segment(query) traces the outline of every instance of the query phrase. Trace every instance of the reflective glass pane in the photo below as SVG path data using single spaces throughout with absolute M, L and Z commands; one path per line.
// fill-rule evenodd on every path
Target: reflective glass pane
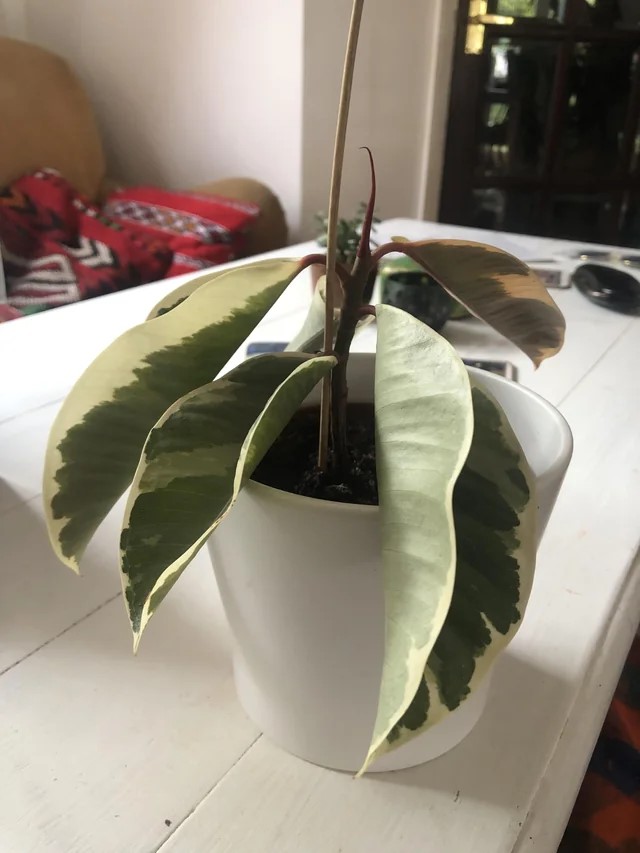
M 633 141 L 632 145 L 631 168 L 631 172 L 637 171 L 640 160 L 640 130 L 637 128 Z
M 602 29 L 632 29 L 640 26 L 640 0 L 584 0 L 577 4 L 575 9 L 576 23 L 581 26 L 591 26 Z
M 483 102 L 476 163 L 476 172 L 481 175 L 505 175 L 534 176 L 539 173 L 542 159 L 557 56 L 557 47 L 554 43 L 537 41 L 515 43 L 509 39 L 501 39 L 491 45 L 489 59 L 490 70 Z
M 619 167 L 633 75 L 638 58 L 636 47 L 631 45 L 608 43 L 577 43 L 569 71 L 564 122 L 556 167 L 557 174 L 606 175 Z
M 472 196 L 472 218 L 469 224 L 475 227 L 538 235 L 546 235 L 558 238 L 590 242 L 610 242 L 606 239 L 611 217 L 611 199 L 606 193 L 576 194 L 555 193 L 544 207 L 538 192 L 505 190 L 494 188 L 474 190 Z M 624 244 L 632 247 L 639 244 L 631 238 L 634 232 L 640 240 L 640 203 L 629 204 L 627 219 L 628 237 Z
M 640 0 L 618 0 L 620 15 L 617 26 L 625 28 L 640 28 Z
M 534 18 L 561 21 L 564 19 L 564 14 L 567 3 L 567 0 L 494 0 L 492 11 L 496 14 L 515 17 Z
M 551 198 L 546 225 L 546 232 L 557 238 L 581 241 L 596 242 L 607 242 L 607 224 L 610 217 L 611 205 L 611 200 L 605 193 L 599 194 L 557 194 Z
M 474 190 L 472 196 L 472 220 L 469 224 L 473 227 L 507 231 L 517 233 L 539 233 L 539 223 L 538 219 L 539 211 L 539 197 L 537 193 L 519 191 L 509 191 L 492 188 Z
M 623 212 L 621 234 L 620 244 L 624 246 L 628 246 L 636 248 L 640 248 L 640 199 L 636 196 L 631 196 L 626 201 Z

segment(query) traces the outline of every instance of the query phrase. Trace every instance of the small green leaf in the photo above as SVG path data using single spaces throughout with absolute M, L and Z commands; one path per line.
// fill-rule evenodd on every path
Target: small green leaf
M 473 430 L 473 412 L 468 372 L 450 344 L 427 326 L 406 313 L 385 304 L 377 306 L 378 340 L 375 380 L 376 458 L 380 506 L 386 625 L 385 653 L 378 713 L 370 750 L 361 772 L 387 748 L 387 738 L 410 707 L 423 680 L 425 666 L 445 622 L 454 586 L 456 557 L 452 502 L 454 485 L 469 451 Z
M 166 314 L 132 328 L 115 341 L 89 366 L 66 398 L 52 428 L 45 462 L 44 499 L 47 524 L 53 548 L 62 561 L 77 571 L 79 559 L 93 533 L 131 481 L 150 428 L 172 403 L 194 388 L 212 381 L 297 274 L 298 260 L 275 260 L 233 269 L 200 286 L 188 299 Z
M 279 353 L 252 358 L 214 382 L 193 391 L 171 406 L 150 432 L 134 480 L 127 505 L 121 543 L 123 583 L 136 645 L 145 626 L 162 600 L 195 555 L 232 506 L 240 489 L 284 427 L 318 381 L 328 373 L 336 362 L 333 357 L 313 357 L 298 353 Z
M 563 347 L 565 329 L 565 320 L 544 284 L 523 262 L 497 248 L 483 244 L 458 240 L 410 242 L 396 236 L 393 241 L 401 244 L 398 249 L 421 265 L 446 290 L 473 314 L 487 323 L 526 353 L 537 367 L 545 359 L 555 354 Z
M 490 393 L 471 376 L 475 425 L 471 450 L 456 484 L 453 502 L 458 556 L 453 596 L 447 617 L 428 661 L 423 682 L 409 709 L 388 736 L 388 748 L 395 748 L 411 739 L 458 707 L 482 681 L 498 655 L 512 640 L 518 629 L 525 611 L 532 585 L 536 554 L 536 521 L 535 482 L 518 441 L 500 406 Z

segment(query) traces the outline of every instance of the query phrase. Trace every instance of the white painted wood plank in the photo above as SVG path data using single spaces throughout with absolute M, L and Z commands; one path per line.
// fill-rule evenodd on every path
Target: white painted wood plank
M 56 403 L 15 418 L 0 424 L 0 515 L 9 509 L 40 494 L 42 487 L 42 473 L 48 433 L 58 408 Z
M 636 320 L 616 313 L 603 311 L 590 303 L 575 290 L 558 291 L 553 294 L 560 308 L 568 319 L 565 346 L 559 354 L 546 361 L 536 371 L 528 358 L 512 344 L 479 320 L 471 320 L 448 323 L 444 330 L 444 335 L 463 357 L 505 360 L 514 364 L 518 372 L 518 381 L 538 392 L 555 405 L 559 404 L 584 376 Z
M 0 324 L 0 362 L 3 366 L 0 376 L 0 422 L 61 399 L 89 363 L 116 337 L 128 328 L 144 320 L 147 310 L 164 295 L 189 276 L 147 285 L 66 306 Z
M 529 360 L 513 345 L 480 321 L 472 320 L 448 322 L 442 333 L 453 344 L 463 357 L 498 359 L 512 362 L 518 368 L 518 380 L 557 405 L 602 356 L 606 351 L 636 320 L 627 316 L 605 310 L 592 304 L 575 289 L 555 290 L 550 293 L 569 321 L 565 345 L 560 354 L 546 362 L 536 371 Z M 380 227 L 379 241 L 383 242 L 398 234 L 413 240 L 433 238 L 453 238 L 474 240 L 499 246 L 525 259 L 535 257 L 541 258 L 553 251 L 561 251 L 567 254 L 576 252 L 578 246 L 589 247 L 594 244 L 572 242 L 460 227 L 441 223 L 431 223 L 402 219 L 386 220 Z M 375 338 L 370 331 L 367 336 L 369 349 L 373 349 Z
M 144 319 L 150 307 L 164 295 L 192 276 L 188 274 L 49 311 L 0 325 L 0 363 L 12 366 L 0 374 L 0 422 L 53 401 L 61 400 L 89 362 L 119 334 Z M 399 230 L 412 239 L 448 236 L 500 243 L 522 257 L 544 254 L 552 247 L 575 250 L 575 244 L 520 235 L 508 235 L 434 223 L 423 223 L 401 219 L 388 221 L 380 226 L 379 239 L 388 239 Z M 303 319 L 309 299 L 308 277 L 304 276 L 283 297 L 250 340 L 287 340 Z M 261 258 L 286 255 L 297 257 L 318 250 L 313 241 L 259 256 Z M 461 342 L 463 354 L 477 354 L 475 343 L 484 344 L 484 335 L 480 332 Z M 602 326 L 615 322 L 602 317 L 608 313 L 599 311 L 578 296 L 578 302 L 585 303 L 584 313 L 590 317 L 599 317 Z M 497 354 L 515 353 L 514 348 L 497 343 Z M 455 339 L 458 334 L 452 323 L 447 327 Z M 558 300 L 561 304 L 566 295 L 558 292 Z M 239 263 L 235 262 L 220 268 L 231 268 Z
M 89 548 L 83 563 L 84 576 L 80 578 L 60 563 L 52 551 L 45 528 L 40 497 L 29 500 L 0 515 L 1 566 L 0 573 L 0 674 L 12 666 L 120 592 L 120 583 L 117 571 L 117 541 L 114 524 L 103 527 Z M 0 693 L 3 682 L 0 678 Z
M 119 334 L 144 319 L 151 306 L 164 295 L 192 276 L 188 275 L 131 289 L 0 325 L 0 362 L 12 366 L 0 375 L 0 423 L 18 415 L 63 398 L 89 362 Z M 521 379 L 528 384 L 533 371 L 517 349 L 478 322 L 448 323 L 445 333 L 464 356 L 490 355 L 509 360 L 520 366 Z M 306 274 L 295 282 L 250 337 L 249 341 L 287 341 L 303 321 L 310 298 L 309 278 Z M 563 310 L 570 310 L 574 322 L 581 322 L 579 341 L 591 339 L 595 325 L 610 339 L 629 322 L 627 318 L 598 309 L 574 291 L 555 291 L 554 295 Z M 403 220 L 392 220 L 380 227 L 385 239 L 400 229 L 409 237 L 444 236 L 499 241 L 502 237 L 496 232 L 487 232 L 436 223 L 420 223 Z M 523 256 L 545 252 L 549 246 L 575 248 L 575 244 L 516 235 L 502 235 L 509 243 L 504 245 Z M 565 351 L 553 365 L 558 385 L 568 388 L 582 362 Z M 310 242 L 263 256 L 289 255 L 302 256 L 318 248 Z M 374 346 L 375 336 L 370 332 L 355 342 L 354 351 L 368 351 Z M 244 356 L 244 348 L 229 362 L 236 365 Z M 561 363 L 571 367 L 566 378 Z
M 258 838 L 262 849 L 290 853 L 332 853 L 341 849 L 353 853 L 379 849 L 392 853 L 415 849 L 507 853 L 520 844 L 520 850 L 554 853 L 611 692 L 637 622 L 640 605 L 640 561 L 634 561 L 640 539 L 637 497 L 640 492 L 640 445 L 637 440 L 640 405 L 636 360 L 640 347 L 640 324 L 635 323 L 566 399 L 562 408 L 575 432 L 575 456 L 542 547 L 531 602 L 522 629 L 497 665 L 487 710 L 471 735 L 451 753 L 422 767 L 360 782 L 295 761 L 262 740 L 245 756 L 163 848 L 163 853 L 213 849 L 241 853 L 255 850 Z M 564 737 L 572 742 L 571 761 L 557 760 L 555 755 Z M 243 818 L 243 807 L 251 803 L 251 824 Z
M 494 767 L 485 768 L 482 781 L 475 773 L 473 786 L 467 785 L 468 794 L 458 793 L 465 780 L 465 772 L 451 773 L 441 758 L 431 764 L 440 771 L 427 779 L 420 771 L 407 771 L 355 780 L 347 774 L 332 773 L 280 753 L 262 737 L 161 849 L 162 853 L 193 853 L 198 850 L 219 853 L 254 853 L 258 851 L 286 853 L 407 853 L 414 850 L 423 853 L 475 853 L 489 849 L 494 853 L 500 853 L 502 848 L 496 843 L 496 828 L 509 817 L 502 802 L 502 794 L 492 782 Z M 472 738 L 478 738 L 485 721 L 484 717 Z M 457 825 L 456 840 L 452 842 L 453 831 Z
M 132 655 L 130 633 L 121 599 L 113 601 L 0 677 L 0 851 L 7 853 L 148 853 L 159 845 L 248 748 L 258 734 L 236 705 L 231 677 L 227 631 L 216 598 L 209 559 L 204 553 L 190 569 L 188 582 L 176 589 L 148 630 L 137 658 Z
M 528 358 L 512 344 L 479 320 L 473 319 L 448 323 L 441 333 L 449 340 L 463 358 L 508 361 L 516 366 L 520 383 L 538 392 L 555 405 L 559 404 L 584 376 L 605 354 L 608 350 L 638 320 L 617 313 L 604 311 L 591 304 L 576 291 L 555 291 L 554 296 L 565 316 L 569 318 L 565 346 L 560 353 L 544 363 L 536 371 Z M 375 324 L 368 327 L 355 338 L 352 350 L 356 352 L 374 352 L 376 344 L 376 329 Z
M 588 674 L 576 696 L 569 724 L 558 735 L 557 747 L 543 776 L 527 820 L 521 829 L 519 838 L 514 847 L 514 853 L 538 853 L 542 850 L 556 851 L 571 813 L 577 791 L 584 775 L 627 655 L 637 629 L 640 610 L 640 555 L 638 555 L 626 587 L 621 590 L 618 606 L 613 614 L 611 627 L 606 633 Z M 555 821 L 549 821 L 549 814 L 557 815 Z M 583 708 L 589 708 L 589 714 L 580 713 Z
M 88 364 L 121 333 L 145 319 L 148 312 L 158 300 L 195 275 L 189 274 L 103 296 L 0 324 L 0 423 L 16 416 L 63 398 Z M 251 261 L 278 256 L 301 256 L 316 249 L 312 242 L 254 257 Z M 297 309 L 296 292 L 294 288 L 275 308 L 275 314 L 287 322 L 285 330 L 291 331 L 290 307 L 292 298 Z M 301 277 L 299 293 L 310 291 L 309 279 Z M 217 266 L 216 271 L 233 268 L 243 262 Z M 265 321 L 267 327 L 273 322 L 274 312 Z

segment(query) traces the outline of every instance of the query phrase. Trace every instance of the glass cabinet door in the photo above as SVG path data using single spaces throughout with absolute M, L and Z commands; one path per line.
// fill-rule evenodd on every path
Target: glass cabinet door
M 640 247 L 637 212 L 640 195 L 640 0 L 460 0 L 440 209 L 441 221 L 503 230 Z

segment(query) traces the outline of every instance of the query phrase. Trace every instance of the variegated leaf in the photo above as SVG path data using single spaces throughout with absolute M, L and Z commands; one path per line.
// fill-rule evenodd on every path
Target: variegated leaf
M 79 558 L 100 522 L 131 482 L 148 431 L 169 406 L 185 394 L 214 378 L 296 275 L 300 263 L 295 260 L 274 260 L 236 268 L 199 287 L 189 298 L 168 313 L 130 329 L 107 348 L 86 370 L 66 398 L 51 430 L 45 463 L 44 496 L 46 519 L 53 547 L 62 561 L 77 571 Z
M 498 655 L 515 636 L 524 614 L 532 586 L 536 554 L 536 521 L 535 482 L 519 443 L 500 406 L 490 393 L 471 376 L 475 424 L 471 450 L 455 488 L 453 501 L 458 557 L 453 595 L 448 614 L 428 661 L 423 680 L 408 710 L 387 737 L 387 748 L 394 748 L 408 741 L 458 707 L 482 681 Z
M 123 584 L 136 644 L 148 620 L 191 560 L 230 509 L 240 489 L 286 424 L 318 381 L 330 371 L 335 362 L 333 357 L 314 357 L 299 353 L 278 353 L 250 359 L 218 380 L 190 393 L 170 407 L 150 432 L 134 480 L 128 501 L 121 543 Z
M 152 308 L 147 317 L 147 321 L 155 318 L 161 316 L 174 308 L 190 296 L 203 285 L 211 282 L 229 273 L 230 269 L 225 269 L 219 270 L 214 268 L 204 274 L 191 279 L 178 287 L 165 296 Z M 256 266 L 260 267 L 265 261 L 260 261 L 250 264 L 242 264 L 245 270 Z
M 156 303 L 147 316 L 147 321 L 152 320 L 167 313 L 175 308 L 183 302 L 204 284 L 212 281 L 225 273 L 226 271 L 221 272 L 217 271 L 191 279 L 181 285 L 162 298 L 158 303 Z
M 387 737 L 407 711 L 421 683 L 426 664 L 446 618 L 454 586 L 456 558 L 452 500 L 454 486 L 469 451 L 473 430 L 473 412 L 468 372 L 450 344 L 424 324 L 399 309 L 377 305 L 378 340 L 375 377 L 376 461 L 380 505 L 386 629 L 385 652 L 378 712 L 370 750 L 361 772 L 387 748 Z
M 544 284 L 522 261 L 499 249 L 488 245 L 460 240 L 437 240 L 410 242 L 397 236 L 393 241 L 401 244 L 396 248 L 420 264 L 447 291 L 473 314 L 487 323 L 525 352 L 537 366 L 545 359 L 557 353 L 564 343 L 565 320 Z

